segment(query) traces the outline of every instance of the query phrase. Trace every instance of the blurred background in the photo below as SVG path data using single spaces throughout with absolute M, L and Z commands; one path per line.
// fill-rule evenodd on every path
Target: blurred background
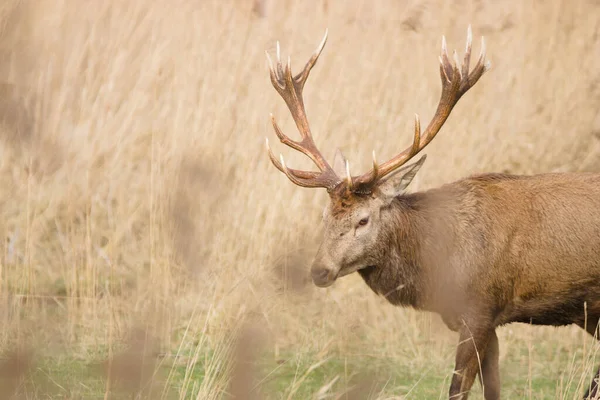
M 277 40 L 298 72 L 329 28 L 329 41 L 303 92 L 316 143 L 329 158 L 338 146 L 350 160 L 355 174 L 368 168 L 373 149 L 383 161 L 411 143 L 415 112 L 425 124 L 434 113 L 440 92 L 438 61 L 442 35 L 462 55 L 469 23 L 474 34 L 473 59 L 480 53 L 480 35 L 485 37 L 492 68 L 460 102 L 436 139 L 425 149 L 429 159 L 409 189 L 422 190 L 480 172 L 532 173 L 600 170 L 600 3 L 596 0 L 562 1 L 412 0 L 284 0 L 110 0 L 91 2 L 72 0 L 4 0 L 0 6 L 0 233 L 3 237 L 0 260 L 0 391 L 21 398 L 178 398 L 217 399 L 446 399 L 453 366 L 456 337 L 435 316 L 393 307 L 371 292 L 355 273 L 327 289 L 313 288 L 307 273 L 321 230 L 321 212 L 328 198 L 324 190 L 298 189 L 270 164 L 264 150 L 264 136 L 269 137 L 276 153 L 282 152 L 291 167 L 310 169 L 311 162 L 277 143 L 268 118 L 272 111 L 287 135 L 298 137 L 292 119 L 269 81 L 265 50 L 274 55 Z M 579 399 L 600 362 L 594 340 L 576 328 L 549 328 L 512 325 L 499 329 L 504 398 Z M 474 385 L 472 398 L 481 399 L 479 384 Z

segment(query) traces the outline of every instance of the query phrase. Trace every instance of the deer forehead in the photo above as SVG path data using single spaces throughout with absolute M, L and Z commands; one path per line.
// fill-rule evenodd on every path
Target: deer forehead
M 368 217 L 372 211 L 372 208 L 377 205 L 370 199 L 332 199 L 329 205 L 325 207 L 323 214 L 323 219 L 332 223 L 339 224 L 352 223 L 357 219 Z

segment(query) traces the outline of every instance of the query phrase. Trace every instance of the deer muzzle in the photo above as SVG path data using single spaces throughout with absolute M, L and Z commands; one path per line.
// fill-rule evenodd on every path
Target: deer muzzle
M 311 271 L 311 276 L 313 281 L 316 286 L 321 287 L 327 287 L 332 285 L 335 281 L 337 277 L 337 272 L 317 264 L 313 264 Z

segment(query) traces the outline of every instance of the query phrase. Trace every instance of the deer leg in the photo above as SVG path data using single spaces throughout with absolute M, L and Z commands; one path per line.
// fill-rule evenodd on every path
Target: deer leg
M 449 397 L 452 400 L 467 400 L 469 392 L 477 375 L 483 369 L 482 361 L 483 357 L 486 353 L 488 345 L 495 335 L 494 329 L 486 326 L 468 325 L 466 322 L 460 330 L 460 334 L 455 363 L 455 369 L 450 386 Z M 490 377 L 495 375 L 493 368 L 490 372 Z M 493 363 L 493 357 L 491 357 L 489 362 Z
M 584 400 L 595 400 L 600 399 L 600 389 L 599 385 L 600 379 L 600 367 L 596 373 L 589 387 L 584 395 Z M 588 320 L 578 323 L 579 326 L 597 339 L 600 339 L 600 337 L 598 334 L 598 324 L 600 317 L 596 315 L 588 316 Z
M 487 346 L 481 365 L 481 382 L 484 392 L 484 396 L 485 400 L 500 400 L 500 385 L 499 362 L 499 345 L 497 336 L 494 330 L 492 331 Z
M 598 381 L 600 378 L 600 368 L 596 373 L 589 387 L 584 395 L 584 400 L 596 400 L 599 398 L 598 395 Z

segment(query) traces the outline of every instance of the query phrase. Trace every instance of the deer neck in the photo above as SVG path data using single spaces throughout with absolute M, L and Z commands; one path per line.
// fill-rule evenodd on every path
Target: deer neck
M 439 299 L 436 300 L 436 286 L 440 285 L 434 278 L 439 276 L 438 270 L 442 268 L 451 245 L 443 239 L 452 236 L 452 223 L 447 216 L 453 214 L 451 210 L 457 202 L 452 194 L 443 196 L 437 191 L 432 191 L 415 193 L 398 197 L 391 205 L 383 219 L 379 264 L 360 270 L 360 274 L 371 289 L 394 305 L 407 306 L 432 311 L 439 311 Z

